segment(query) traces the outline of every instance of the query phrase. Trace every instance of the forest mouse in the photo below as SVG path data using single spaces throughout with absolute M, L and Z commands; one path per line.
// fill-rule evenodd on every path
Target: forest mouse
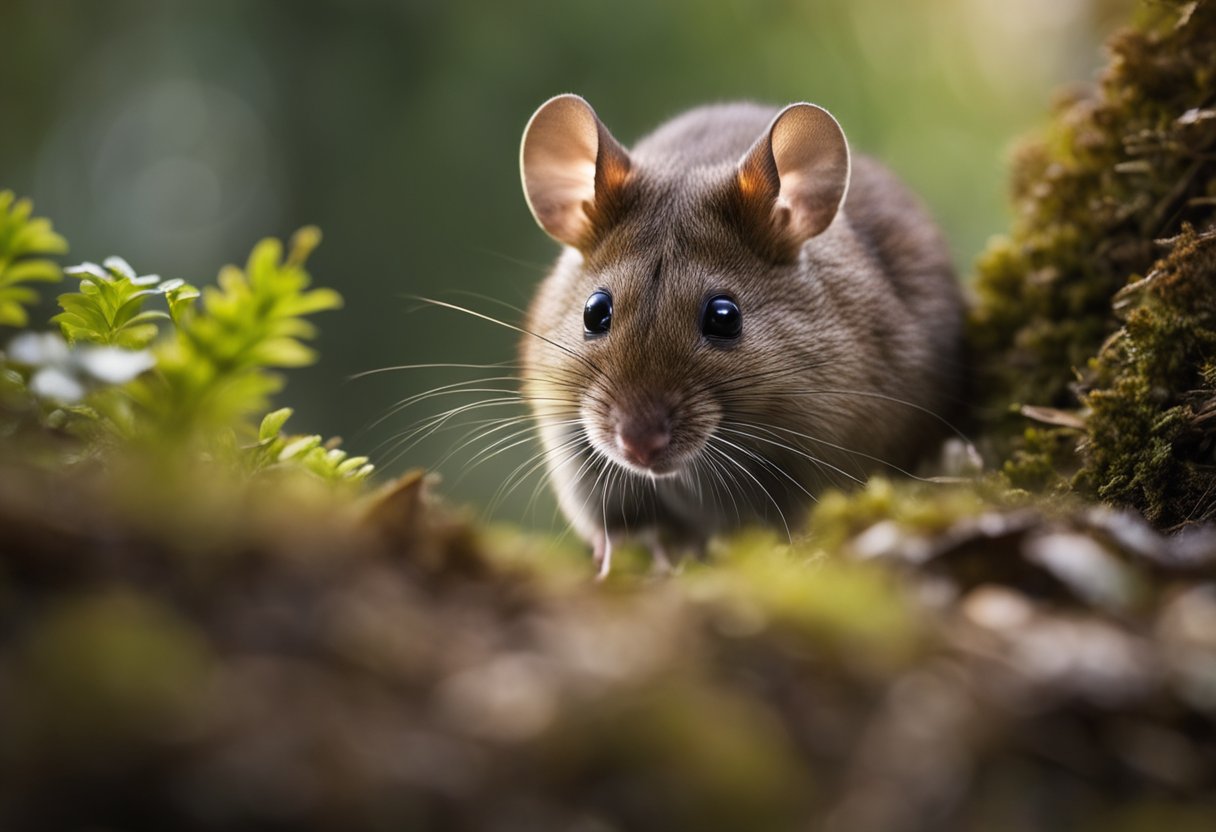
M 744 102 L 700 107 L 666 122 L 626 151 L 583 98 L 567 93 L 544 102 L 524 128 L 520 168 L 526 200 L 535 220 L 564 249 L 527 310 L 521 347 L 522 390 L 539 428 L 548 475 L 561 508 L 578 534 L 591 544 L 602 578 L 610 570 L 612 547 L 627 537 L 646 541 L 660 566 L 673 549 L 701 549 L 711 535 L 750 523 L 793 533 L 823 489 L 859 482 L 877 468 L 909 466 L 936 447 L 961 392 L 963 301 L 944 238 L 920 202 L 880 163 L 851 153 L 839 123 L 823 108 L 803 102 L 778 109 Z

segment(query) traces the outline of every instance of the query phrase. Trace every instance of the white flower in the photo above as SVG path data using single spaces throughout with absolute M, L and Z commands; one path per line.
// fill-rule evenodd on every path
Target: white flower
M 68 404 L 81 401 L 91 383 L 120 384 L 127 382 L 155 365 L 155 359 L 149 350 L 129 350 L 111 346 L 79 345 L 70 347 L 58 333 L 25 332 L 18 335 L 10 342 L 7 352 L 9 361 L 35 368 L 29 383 L 29 390 L 38 397 Z

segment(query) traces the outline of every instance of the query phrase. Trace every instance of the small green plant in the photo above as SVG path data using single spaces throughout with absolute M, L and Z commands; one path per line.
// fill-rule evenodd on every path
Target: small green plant
M 251 469 L 255 472 L 276 470 L 285 466 L 298 465 L 327 481 L 358 482 L 369 476 L 375 468 L 365 456 L 351 456 L 336 446 L 335 440 L 326 441 L 319 435 L 307 435 L 291 436 L 282 434 L 281 429 L 294 412 L 289 408 L 282 408 L 266 415 L 260 424 L 257 443 L 251 450 Z
M 117 256 L 105 259 L 103 266 L 88 262 L 66 270 L 67 274 L 81 278 L 81 292 L 61 294 L 57 301 L 64 311 L 51 319 L 59 325 L 69 342 L 85 341 L 137 350 L 148 346 L 158 334 L 157 321 L 170 318 L 170 314 L 160 310 L 143 310 L 144 303 L 153 296 L 164 295 L 176 322 L 178 311 L 189 301 L 199 297 L 198 290 L 180 280 L 161 281 L 158 275 L 138 276 L 126 261 Z
M 59 295 L 60 313 L 51 319 L 63 333 L 20 332 L 0 355 L 4 410 L 0 408 L 0 439 L 30 430 L 74 437 L 76 443 L 53 457 L 59 462 L 104 457 L 110 452 L 151 451 L 156 458 L 180 461 L 184 471 L 202 459 L 247 476 L 263 472 L 304 471 L 330 482 L 356 483 L 374 470 L 366 457 L 350 457 L 332 441 L 313 435 L 285 435 L 280 432 L 292 410 L 284 407 L 256 420 L 284 384 L 279 370 L 313 363 L 316 353 L 303 343 L 317 332 L 306 316 L 341 306 L 341 297 L 333 290 L 313 288 L 304 261 L 320 241 L 320 231 L 308 226 L 294 236 L 286 253 L 277 239 L 258 242 L 243 269 L 230 265 L 219 272 L 218 287 L 197 288 L 181 280 L 139 274 L 121 257 L 109 257 L 100 264 L 86 262 L 65 271 L 80 280 L 79 290 Z M 30 204 L 3 191 L 0 202 L 0 323 L 28 324 L 25 306 L 37 296 L 20 282 L 59 279 L 61 272 L 55 262 L 30 255 L 63 252 L 67 246 L 44 219 L 29 219 Z
M 276 369 L 304 366 L 315 361 L 315 353 L 302 342 L 315 336 L 315 328 L 304 316 L 342 306 L 341 296 L 329 289 L 309 289 L 311 279 L 303 264 L 320 240 L 319 230 L 309 227 L 295 234 L 285 258 L 280 242 L 270 239 L 257 243 L 244 269 L 228 265 L 220 273 L 217 286 L 203 289 L 200 303 L 193 303 L 184 285 L 170 290 L 167 295 L 175 328 L 171 337 L 156 343 L 157 370 L 137 380 L 129 392 L 156 428 L 177 435 L 216 425 L 233 426 L 239 434 L 254 436 L 254 424 L 247 421 L 252 414 L 266 410 L 270 396 L 282 389 L 283 379 Z
M 60 267 L 47 256 L 66 253 L 67 249 L 66 241 L 53 230 L 50 221 L 44 218 L 32 217 L 32 203 L 27 199 L 16 199 L 11 190 L 0 191 L 0 325 L 22 327 L 28 323 L 27 306 L 37 302 L 39 294 L 24 284 L 39 282 L 56 282 L 61 279 Z

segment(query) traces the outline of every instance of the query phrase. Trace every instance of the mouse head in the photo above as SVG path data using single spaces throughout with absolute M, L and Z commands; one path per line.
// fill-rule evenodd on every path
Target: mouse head
M 800 281 L 805 242 L 828 229 L 840 210 L 849 181 L 849 152 L 840 126 L 823 108 L 797 103 L 776 113 L 753 105 L 731 105 L 694 112 L 672 122 L 628 153 L 580 96 L 563 94 L 543 104 L 526 126 L 520 153 L 525 198 L 539 226 L 567 248 L 531 306 L 524 345 L 525 391 L 544 424 L 578 425 L 597 452 L 632 471 L 661 477 L 693 469 L 705 454 L 727 454 L 742 434 L 781 417 L 792 373 L 829 361 L 833 346 L 827 333 L 808 332 L 804 292 L 823 291 Z

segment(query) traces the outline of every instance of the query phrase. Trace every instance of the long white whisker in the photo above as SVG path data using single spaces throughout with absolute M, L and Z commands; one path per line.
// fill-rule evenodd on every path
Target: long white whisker
M 719 428 L 723 432 L 774 445 L 802 457 L 819 467 L 826 467 L 846 477 L 857 484 L 864 485 L 865 480 L 853 475 L 833 464 L 811 454 L 804 449 L 795 447 L 776 439 L 769 438 L 733 427 L 727 427 L 727 425 L 740 425 L 744 427 L 756 427 L 756 426 L 733 421 L 729 422 L 724 421 Z
M 788 539 L 792 543 L 793 536 L 779 504 L 763 484 L 747 467 L 726 453 L 718 449 L 723 458 L 733 464 L 744 474 L 751 479 L 770 501 L 781 520 Z M 732 444 L 716 436 L 710 436 L 710 442 L 717 440 L 726 444 Z M 707 443 L 706 449 L 712 446 Z
M 786 391 L 781 395 L 792 396 L 837 395 L 875 398 L 904 406 L 924 414 L 936 421 L 969 445 L 973 444 L 969 438 L 951 422 L 927 407 L 890 395 L 873 391 L 824 389 L 804 390 Z
M 348 380 L 357 380 L 382 373 L 408 370 L 431 369 L 520 369 L 521 365 L 515 362 L 508 362 L 504 361 L 490 364 L 460 363 L 446 363 L 442 362 L 393 365 L 363 371 L 347 376 Z
M 576 435 L 549 450 L 543 447 L 516 466 L 504 479 L 495 492 L 486 510 L 487 516 L 492 516 L 502 502 L 506 500 L 515 489 L 546 464 L 551 456 L 563 455 L 563 460 L 558 462 L 559 467 L 577 455 L 582 438 Z M 579 420 L 573 419 L 560 422 L 540 422 L 532 428 L 538 432 L 544 427 L 563 426 L 579 424 Z M 541 478 L 529 504 L 529 510 L 545 480 Z M 529 437 L 514 444 L 521 444 L 530 441 Z M 482 459 L 474 462 L 475 465 L 486 460 Z M 516 436 L 523 431 L 512 434 Z
M 840 445 L 800 431 L 772 424 L 758 423 L 750 423 L 751 427 L 771 433 L 778 432 L 792 435 L 840 451 L 849 455 L 866 459 L 887 467 L 912 480 L 929 483 L 936 483 L 936 480 L 919 476 L 895 464 L 880 457 Z
M 452 408 L 426 421 L 420 426 L 381 444 L 387 444 L 389 451 L 393 453 L 390 462 L 394 462 L 405 452 L 446 426 L 452 420 L 461 414 L 490 407 L 517 406 L 522 402 L 515 397 L 477 401 Z
M 594 362 L 566 347 L 544 336 L 518 326 L 504 322 L 491 316 L 454 304 L 426 297 L 414 296 L 416 300 L 471 315 L 519 333 L 533 337 L 544 342 L 566 354 L 593 370 L 599 375 L 603 375 L 602 371 Z
M 480 379 L 443 385 L 414 395 L 398 401 L 381 416 L 367 426 L 367 430 L 374 428 L 393 416 L 416 404 L 433 399 L 451 396 L 478 394 L 498 394 L 519 396 L 518 390 L 505 387 L 475 387 L 470 385 L 491 383 L 500 380 L 505 381 L 510 379 L 501 379 Z
M 752 449 L 729 440 L 719 435 L 715 437 L 717 441 L 737 450 L 769 470 L 781 475 L 814 501 L 818 499 L 802 483 L 783 469 L 772 460 Z
M 730 498 L 735 509 L 737 524 L 741 524 L 743 520 L 742 513 L 738 502 L 735 497 L 736 490 L 743 490 L 743 485 L 733 471 L 717 461 L 723 459 L 737 465 L 724 451 L 708 444 L 704 447 L 708 457 L 712 457 L 715 464 L 713 470 L 717 473 L 725 492 Z M 728 484 L 727 477 L 731 480 Z

